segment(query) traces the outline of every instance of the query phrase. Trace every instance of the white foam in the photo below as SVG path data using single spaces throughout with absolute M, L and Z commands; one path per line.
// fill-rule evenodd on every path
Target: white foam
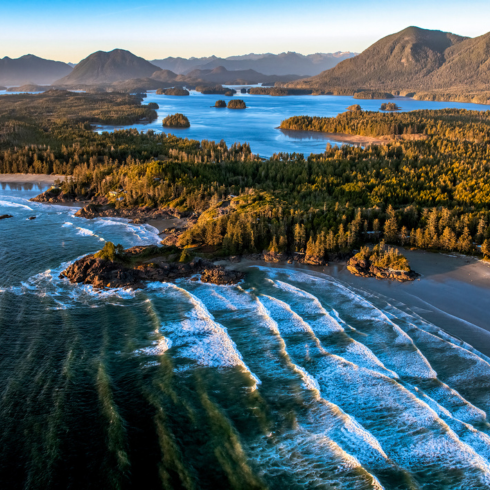
M 78 231 L 77 234 L 83 236 L 93 236 L 94 234 L 94 232 L 88 229 L 83 228 L 79 227 L 76 228 L 80 231 Z
M 0 200 L 0 207 L 4 207 L 23 208 L 29 210 L 33 210 L 31 207 L 18 203 L 8 201 Z
M 180 299 L 184 297 L 193 308 L 186 314 L 186 318 L 178 324 L 162 325 L 166 337 L 170 338 L 174 346 L 179 347 L 179 357 L 194 359 L 198 364 L 209 367 L 231 367 L 238 366 L 252 378 L 256 387 L 262 382 L 255 376 L 244 362 L 242 357 L 235 344 L 230 337 L 226 328 L 215 321 L 214 317 L 197 297 L 188 291 L 173 284 L 167 284 L 167 296 L 170 290 L 174 290 Z

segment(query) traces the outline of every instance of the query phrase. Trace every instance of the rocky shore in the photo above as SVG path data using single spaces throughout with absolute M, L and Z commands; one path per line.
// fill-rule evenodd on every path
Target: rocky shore
M 347 263 L 347 269 L 353 274 L 360 277 L 374 277 L 378 279 L 386 279 L 395 280 L 400 282 L 413 281 L 419 277 L 420 275 L 412 270 L 408 271 L 394 270 L 375 266 L 369 259 L 364 259 L 355 257 L 351 257 Z
M 176 254 L 166 254 L 162 248 L 154 246 L 137 246 L 125 250 L 118 256 L 118 260 L 109 260 L 98 258 L 94 255 L 88 255 L 76 261 L 60 274 L 60 278 L 67 278 L 72 283 L 80 283 L 92 285 L 95 289 L 110 288 L 143 288 L 145 282 L 150 281 L 170 282 L 176 279 L 190 277 L 201 273 L 201 282 L 223 285 L 235 284 L 244 278 L 244 273 L 227 269 L 200 258 L 195 258 L 187 263 L 175 262 Z

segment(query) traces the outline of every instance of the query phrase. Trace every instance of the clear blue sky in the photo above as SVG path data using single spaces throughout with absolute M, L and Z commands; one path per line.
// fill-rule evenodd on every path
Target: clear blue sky
M 224 57 L 237 54 L 294 51 L 306 54 L 318 52 L 351 51 L 360 52 L 381 37 L 412 25 L 432 29 L 438 29 L 474 37 L 490 31 L 490 0 L 437 0 L 413 0 L 406 2 L 379 0 L 350 0 L 333 2 L 329 0 L 245 0 L 241 1 L 221 0 L 130 1 L 60 0 L 6 0 L 1 8 L 0 21 L 0 58 L 5 56 L 16 57 L 29 53 L 51 59 L 78 62 L 94 51 L 122 48 L 148 59 L 163 58 L 168 56 L 197 57 L 215 55 Z

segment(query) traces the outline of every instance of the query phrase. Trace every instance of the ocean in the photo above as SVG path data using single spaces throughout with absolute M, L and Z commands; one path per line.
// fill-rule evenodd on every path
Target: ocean
M 281 265 L 236 264 L 247 272 L 246 279 L 236 286 L 216 286 L 183 279 L 173 283 L 152 283 L 142 290 L 95 291 L 87 285 L 73 285 L 57 276 L 71 261 L 101 248 L 107 240 L 127 246 L 160 242 L 157 230 L 148 225 L 138 226 L 116 219 L 85 220 L 74 216 L 75 208 L 28 202 L 45 188 L 31 184 L 0 184 L 0 213 L 15 216 L 0 222 L 0 481 L 3 489 L 179 488 L 192 489 L 482 489 L 490 487 L 490 428 L 486 415 L 490 407 L 490 359 L 396 301 L 356 290 L 320 270 Z

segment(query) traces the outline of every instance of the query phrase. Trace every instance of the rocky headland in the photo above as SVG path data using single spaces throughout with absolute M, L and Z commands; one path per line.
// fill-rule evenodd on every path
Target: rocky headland
M 102 251 L 96 254 L 88 255 L 78 260 L 61 272 L 60 278 L 67 278 L 71 283 L 88 284 L 97 289 L 108 288 L 143 288 L 148 281 L 170 282 L 180 278 L 185 278 L 200 274 L 202 282 L 223 285 L 235 284 L 244 278 L 244 273 L 230 270 L 198 257 L 192 258 L 190 261 L 184 250 L 180 257 L 173 247 L 138 246 L 123 250 L 108 242 Z M 117 251 L 110 257 L 105 252 L 110 246 Z

